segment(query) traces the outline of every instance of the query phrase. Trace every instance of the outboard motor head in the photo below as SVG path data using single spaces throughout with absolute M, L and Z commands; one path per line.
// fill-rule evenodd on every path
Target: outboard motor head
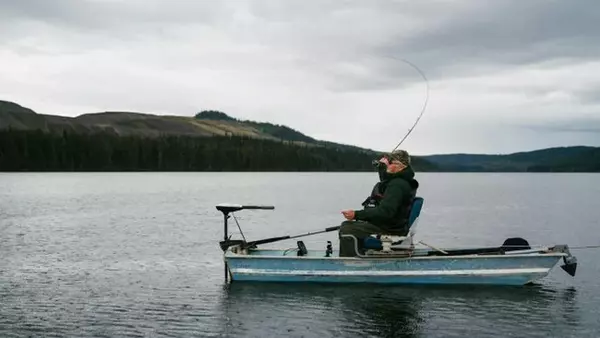
M 564 265 L 561 265 L 561 268 L 571 276 L 574 277 L 576 273 L 577 265 L 577 258 L 574 256 L 566 256 L 568 257 L 563 257 Z

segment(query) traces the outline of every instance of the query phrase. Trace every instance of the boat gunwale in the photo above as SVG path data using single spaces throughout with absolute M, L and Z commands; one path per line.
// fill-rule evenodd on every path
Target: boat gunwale
M 269 255 L 237 254 L 229 250 L 224 254 L 224 258 L 257 259 L 279 259 L 302 260 L 324 260 L 347 261 L 359 261 L 406 260 L 442 260 L 462 258 L 476 259 L 495 258 L 520 258 L 543 257 L 556 257 L 554 258 L 568 257 L 568 254 L 563 252 L 535 253 L 513 254 L 504 254 L 500 255 L 490 254 L 443 255 L 431 255 L 421 256 L 417 255 L 409 256 L 386 257 L 385 255 L 377 256 L 349 257 L 341 257 L 337 256 L 333 257 L 299 256 Z M 275 251 L 273 252 L 285 251 L 280 249 L 259 249 L 258 251 Z

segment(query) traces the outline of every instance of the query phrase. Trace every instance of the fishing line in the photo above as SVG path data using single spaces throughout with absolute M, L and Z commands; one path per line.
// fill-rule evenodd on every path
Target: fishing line
M 577 246 L 573 246 L 569 245 L 568 248 L 571 250 L 597 249 L 600 249 L 600 245 L 591 245 Z M 544 249 L 552 247 L 554 245 L 544 245 L 538 244 L 540 245 L 529 245 L 531 249 Z M 501 247 L 506 248 L 519 248 L 525 246 L 523 245 L 501 245 Z M 421 241 L 418 242 L 418 243 L 431 248 L 438 250 L 439 249 L 428 244 Z M 444 247 L 447 249 L 453 248 L 451 247 Z M 485 245 L 482 247 L 490 247 Z M 481 243 L 477 245 L 481 246 Z M 457 248 L 461 248 L 463 247 L 459 247 Z
M 600 245 L 590 245 L 586 246 L 569 246 L 569 249 L 577 250 L 590 249 L 596 249 L 600 248 Z

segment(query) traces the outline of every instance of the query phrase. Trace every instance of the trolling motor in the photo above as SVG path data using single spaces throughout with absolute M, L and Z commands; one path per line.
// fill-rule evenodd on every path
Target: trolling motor
M 245 210 L 272 210 L 276 207 L 269 205 L 247 205 L 233 204 L 223 203 L 216 206 L 217 210 L 223 213 L 223 230 L 224 234 L 223 238 L 223 242 L 220 243 L 223 251 L 227 250 L 227 247 L 224 246 L 225 242 L 229 243 L 238 241 L 230 241 L 229 236 L 227 229 L 227 221 L 230 217 L 229 214 L 236 211 Z M 237 220 L 236 222 L 243 238 L 244 235 Z M 245 242 L 246 240 L 244 237 L 244 241 L 239 241 L 240 242 Z
M 223 252 L 227 251 L 231 246 L 234 253 L 247 253 L 248 249 L 256 248 L 257 245 L 276 242 L 288 239 L 292 239 L 339 230 L 341 226 L 336 226 L 328 227 L 322 230 L 308 232 L 303 234 L 282 236 L 262 239 L 248 242 L 246 239 L 236 218 L 234 216 L 234 219 L 242 236 L 243 240 L 231 240 L 228 231 L 228 220 L 231 214 L 237 211 L 249 209 L 260 210 L 273 210 L 274 206 L 243 205 L 235 204 L 220 204 L 215 207 L 224 214 L 224 239 L 218 243 L 223 251 Z M 308 252 L 305 245 L 302 241 L 297 241 L 298 251 L 298 256 L 302 256 L 307 255 Z M 326 257 L 331 257 L 333 252 L 331 241 L 327 241 Z M 226 262 L 225 264 L 225 278 L 227 281 L 228 275 L 228 267 Z
M 236 245 L 244 246 L 247 244 L 241 228 L 236 219 L 236 223 L 244 240 L 229 240 L 230 236 L 228 234 L 228 221 L 230 214 L 236 211 L 245 210 L 273 210 L 275 206 L 244 205 L 223 203 L 216 206 L 216 209 L 222 212 L 224 217 L 224 240 L 220 242 L 220 246 L 223 251 L 226 251 L 229 246 Z M 225 278 L 227 281 L 228 273 L 228 267 L 226 262 L 225 264 Z M 252 247 L 259 243 L 254 243 L 248 247 Z
M 226 251 L 229 246 L 239 245 L 249 247 L 255 246 L 257 244 L 262 244 L 257 241 L 248 246 L 244 235 L 239 224 L 236 219 L 237 226 L 244 240 L 229 240 L 230 237 L 228 233 L 228 220 L 230 216 L 229 214 L 236 211 L 245 210 L 273 210 L 274 206 L 243 205 L 235 204 L 228 204 L 224 203 L 216 206 L 216 209 L 222 212 L 224 216 L 224 240 L 219 243 L 222 250 Z

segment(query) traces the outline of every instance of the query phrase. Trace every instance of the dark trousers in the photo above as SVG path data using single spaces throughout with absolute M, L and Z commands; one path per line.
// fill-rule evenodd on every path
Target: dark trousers
M 384 229 L 365 221 L 343 221 L 339 230 L 339 241 L 340 239 L 339 254 L 340 257 L 352 257 L 356 256 L 356 248 L 358 248 L 360 254 L 364 253 L 363 250 L 363 242 L 365 238 L 372 234 L 389 233 Z M 343 237 L 343 235 L 353 235 L 356 239 L 356 247 L 354 238 L 350 237 Z

